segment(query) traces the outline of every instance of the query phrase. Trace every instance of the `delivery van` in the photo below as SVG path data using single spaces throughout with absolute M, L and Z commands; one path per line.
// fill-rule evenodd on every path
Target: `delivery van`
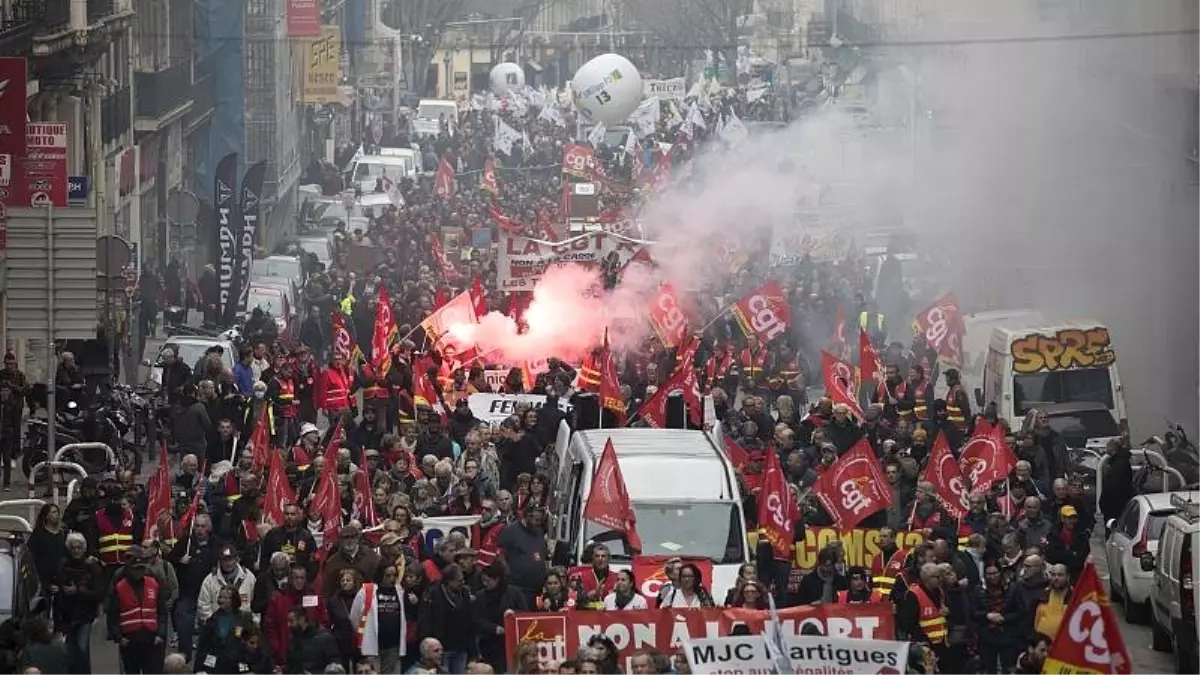
M 1086 436 L 1088 447 L 1101 447 L 1107 438 L 1119 435 L 1127 423 L 1126 402 L 1109 330 L 1105 325 L 1093 320 L 1073 320 L 1054 325 L 1035 327 L 998 327 L 993 330 L 984 365 L 982 388 L 975 390 L 976 404 L 996 403 L 998 416 L 1008 420 L 1012 429 L 1020 429 L 1027 413 L 1034 409 L 1045 410 L 1053 417 L 1057 410 L 1067 423 L 1085 428 L 1074 432 Z M 1106 410 L 1107 415 L 1095 413 Z
M 584 565 L 584 550 L 589 542 L 604 543 L 609 549 L 614 568 L 628 568 L 633 560 L 625 537 L 582 518 L 594 475 L 607 443 L 611 440 L 636 518 L 644 555 L 704 558 L 712 560 L 714 580 L 705 580 L 715 598 L 722 598 L 735 583 L 739 566 L 750 560 L 742 504 L 734 467 L 712 437 L 703 431 L 672 429 L 626 428 L 581 430 L 573 432 L 564 421 L 560 426 L 555 449 L 558 466 L 549 525 L 555 565 Z
M 1173 494 L 1170 501 L 1176 512 L 1166 519 L 1160 536 L 1157 556 L 1143 556 L 1143 568 L 1153 568 L 1154 578 L 1151 593 L 1152 623 L 1152 649 L 1173 652 L 1177 673 L 1195 673 L 1200 666 L 1200 611 L 1195 600 L 1195 572 L 1200 566 L 1200 504 L 1182 494 Z

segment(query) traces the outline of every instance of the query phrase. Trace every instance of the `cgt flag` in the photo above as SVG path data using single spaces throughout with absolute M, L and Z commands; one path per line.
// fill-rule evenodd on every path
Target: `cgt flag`
M 1050 648 L 1043 667 L 1042 673 L 1061 675 L 1076 674 L 1099 675 L 1104 674 L 1129 675 L 1132 664 L 1121 633 L 1119 624 L 1093 563 L 1089 560 L 1073 590 L 1071 598 Z
M 236 213 L 237 208 L 236 193 L 238 153 L 230 153 L 219 162 L 214 175 L 214 193 L 213 204 L 216 220 L 214 249 L 216 259 L 214 265 L 218 281 L 218 303 L 212 308 L 215 322 L 222 323 L 236 312 L 237 292 L 234 288 L 235 272 L 240 244 L 240 221 Z M 230 309 L 230 304 L 235 305 L 234 309 Z
M 813 485 L 812 490 L 825 509 L 833 518 L 839 530 L 846 531 L 853 529 L 865 518 L 892 504 L 893 494 L 887 483 L 879 463 L 865 437 L 823 473 Z
M 766 452 L 767 459 L 761 491 L 758 496 L 758 523 L 763 537 L 770 542 L 776 560 L 789 561 L 794 558 L 794 541 L 795 525 L 799 517 L 799 510 L 780 464 L 777 452 Z
M 374 330 L 372 337 L 372 366 L 379 377 L 386 377 L 390 369 L 392 361 L 390 351 L 391 343 L 398 338 L 398 331 L 386 287 L 380 285 L 378 294 Z
M 779 281 L 772 280 L 765 283 L 736 302 L 731 310 L 736 321 L 747 336 L 755 335 L 764 346 L 780 335 L 785 333 L 791 321 L 791 310 Z
M 673 348 L 681 345 L 688 336 L 689 318 L 686 312 L 682 309 L 676 289 L 670 284 L 662 284 L 659 289 L 651 304 L 647 309 L 647 319 L 653 331 L 665 348 Z
M 631 504 L 611 438 L 607 442 L 593 478 L 583 515 L 585 519 L 611 531 L 625 534 L 629 549 L 635 553 L 642 551 L 642 545 L 636 529 L 636 515 Z
M 960 465 L 963 475 L 969 482 L 972 489 L 987 490 L 997 481 L 1005 480 L 1016 464 L 1016 457 L 1006 443 L 1004 427 L 998 425 L 994 427 L 981 418 L 976 421 L 974 433 L 964 446 L 960 456 Z
M 456 184 L 455 169 L 448 156 L 444 156 L 440 159 L 434 180 L 434 192 L 436 196 L 443 199 L 453 197 L 456 191 Z
M 822 378 L 825 386 L 826 394 L 835 404 L 840 403 L 849 407 L 853 414 L 862 420 L 863 414 L 855 393 L 858 388 L 858 375 L 855 367 L 827 351 L 822 351 Z
M 930 483 L 934 486 L 938 500 L 952 518 L 959 520 L 965 517 L 969 510 L 969 502 L 965 482 L 958 463 L 952 454 L 944 432 L 939 431 L 932 447 L 922 479 Z

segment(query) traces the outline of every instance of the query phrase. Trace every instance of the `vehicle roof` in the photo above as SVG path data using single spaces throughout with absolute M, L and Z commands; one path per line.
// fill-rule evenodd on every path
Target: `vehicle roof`
M 224 346 L 232 344 L 229 340 L 222 339 L 217 337 L 182 335 L 167 337 L 164 343 L 199 345 L 205 345 L 210 346 L 218 344 Z
M 607 442 L 611 438 L 631 501 L 732 501 L 729 469 L 705 432 L 673 429 L 595 429 L 576 432 L 591 454 L 594 467 L 602 454 Z M 663 480 L 667 476 L 676 476 L 678 480 Z
M 300 265 L 300 261 L 293 256 L 281 254 L 274 254 L 262 259 L 262 260 L 280 262 L 286 262 L 297 265 Z
M 1190 501 L 1200 501 L 1200 491 L 1180 491 L 1144 494 L 1135 496 L 1139 499 L 1144 500 L 1152 511 L 1163 510 L 1175 510 L 1170 501 L 1172 496 L 1181 496 Z
M 250 283 L 250 290 L 253 291 L 263 292 L 271 294 L 277 294 L 281 296 L 286 295 L 285 291 L 277 286 L 268 284 L 266 285 L 255 282 Z
M 1039 310 L 1029 309 L 1009 309 L 1007 310 L 988 310 L 969 313 L 964 316 L 964 322 L 977 322 L 982 323 L 986 322 L 1001 321 L 1008 319 L 1017 319 L 1037 317 L 1039 323 L 1045 320 Z
M 1108 328 L 1103 322 L 1087 319 L 1069 319 L 1059 323 L 1045 324 L 1042 319 L 1031 321 L 1022 325 L 1008 326 L 996 326 L 994 329 L 1007 339 L 1019 339 L 1032 334 L 1052 335 L 1060 331 L 1068 329 L 1087 330 L 1098 328 Z
M 394 155 L 365 155 L 357 159 L 355 163 L 374 164 L 379 164 L 391 166 L 407 166 L 412 158 L 393 154 Z

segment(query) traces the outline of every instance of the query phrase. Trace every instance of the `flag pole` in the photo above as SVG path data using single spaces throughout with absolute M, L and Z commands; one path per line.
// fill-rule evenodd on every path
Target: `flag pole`
M 723 317 L 725 314 L 729 313 L 736 304 L 735 302 L 728 305 L 724 308 L 712 319 L 701 328 L 698 332 L 702 334 L 710 327 Z

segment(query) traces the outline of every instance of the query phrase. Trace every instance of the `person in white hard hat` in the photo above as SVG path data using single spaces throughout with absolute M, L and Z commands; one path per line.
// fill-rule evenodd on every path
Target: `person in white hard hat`
M 303 423 L 300 429 L 300 436 L 296 445 L 292 447 L 287 458 L 287 462 L 295 465 L 298 471 L 306 471 L 311 463 L 312 458 L 320 454 L 319 443 L 320 431 L 314 423 Z

